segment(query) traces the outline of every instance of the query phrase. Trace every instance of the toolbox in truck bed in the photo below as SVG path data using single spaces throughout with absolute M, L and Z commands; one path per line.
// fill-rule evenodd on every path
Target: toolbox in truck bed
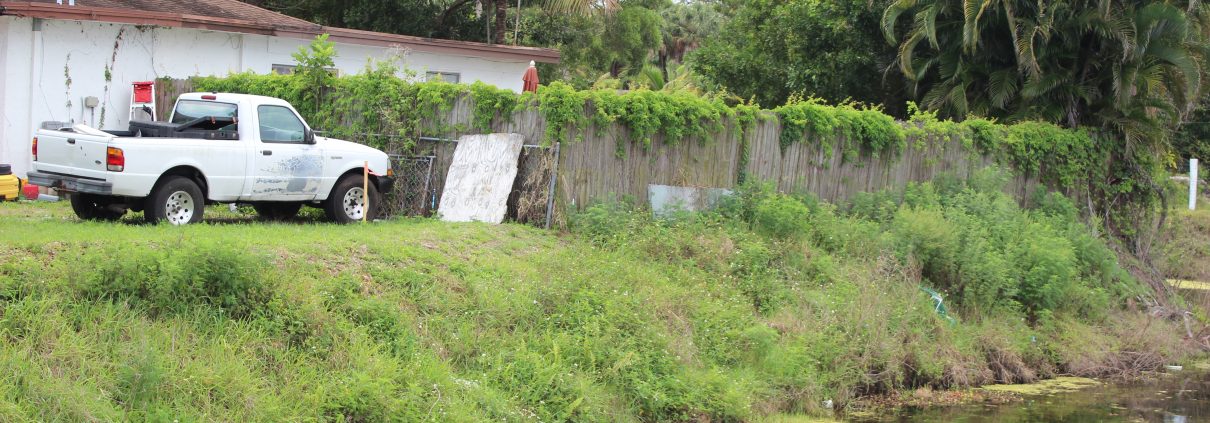
M 228 117 L 204 117 L 183 123 L 176 123 L 153 121 L 130 121 L 128 133 L 115 135 L 137 137 L 173 138 L 190 138 L 220 140 L 238 140 L 239 136 L 236 130 L 236 122 L 234 118 Z

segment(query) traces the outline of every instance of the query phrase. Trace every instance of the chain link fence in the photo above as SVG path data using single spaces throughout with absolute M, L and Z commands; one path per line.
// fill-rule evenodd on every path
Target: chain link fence
M 435 191 L 433 179 L 435 156 L 414 156 L 390 155 L 391 165 L 395 173 L 395 182 L 391 191 L 386 194 L 382 209 L 383 216 L 430 216 L 436 208 L 438 195 Z

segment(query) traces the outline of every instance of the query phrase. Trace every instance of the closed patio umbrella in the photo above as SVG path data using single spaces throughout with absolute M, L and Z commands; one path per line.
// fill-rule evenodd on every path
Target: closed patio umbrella
M 524 85 L 523 87 L 523 91 L 528 92 L 536 92 L 539 82 L 537 70 L 535 66 L 535 62 L 531 60 L 529 67 L 525 72 L 523 78 Z

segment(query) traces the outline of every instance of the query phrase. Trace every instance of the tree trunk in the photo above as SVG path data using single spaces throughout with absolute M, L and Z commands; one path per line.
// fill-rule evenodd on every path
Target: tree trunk
M 495 19 L 495 24 L 493 42 L 499 44 L 504 44 L 506 40 L 504 40 L 507 28 L 506 22 L 508 5 L 509 0 L 496 0 L 495 3 L 496 8 Z

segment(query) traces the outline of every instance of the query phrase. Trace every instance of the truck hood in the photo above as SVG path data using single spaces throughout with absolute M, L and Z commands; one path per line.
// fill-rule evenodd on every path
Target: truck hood
M 386 158 L 386 153 L 372 147 L 338 139 L 323 137 L 316 137 L 318 143 L 328 152 L 340 152 L 350 154 L 364 155 L 366 159 L 379 158 Z

